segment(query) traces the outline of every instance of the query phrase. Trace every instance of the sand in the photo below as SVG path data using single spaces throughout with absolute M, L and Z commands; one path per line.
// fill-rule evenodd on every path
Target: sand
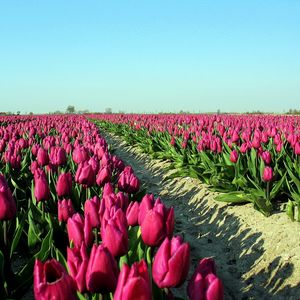
M 300 224 L 289 220 L 285 213 L 277 213 L 267 218 L 253 208 L 251 204 L 243 205 L 229 205 L 213 200 L 218 193 L 210 191 L 208 186 L 195 179 L 189 178 L 168 178 L 174 171 L 167 169 L 171 163 L 161 160 L 151 159 L 148 155 L 144 154 L 136 147 L 130 147 L 117 136 L 102 132 L 115 154 L 132 166 L 136 174 L 146 187 L 148 192 L 161 197 L 166 206 L 174 206 L 175 212 L 175 234 L 180 234 L 191 244 L 191 255 L 192 259 L 190 273 L 192 273 L 199 259 L 205 257 L 213 257 L 216 262 L 218 275 L 224 283 L 225 291 L 225 299 L 300 299 Z M 185 292 L 185 286 L 173 290 L 175 294 L 187 299 Z

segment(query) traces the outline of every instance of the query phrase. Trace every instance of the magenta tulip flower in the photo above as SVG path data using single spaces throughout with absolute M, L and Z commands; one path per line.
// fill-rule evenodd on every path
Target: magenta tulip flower
M 116 288 L 118 275 L 118 271 L 117 264 L 114 258 L 109 250 L 102 244 L 97 246 L 94 244 L 92 248 L 88 265 L 86 273 L 86 285 L 89 292 L 96 293 L 103 293 L 114 292 Z
M 87 291 L 86 284 L 86 275 L 89 259 L 87 254 L 86 247 L 84 243 L 82 243 L 80 248 L 67 248 L 67 263 L 69 268 L 70 274 L 75 281 L 77 285 L 77 289 L 82 293 Z
M 16 214 L 16 203 L 13 197 L 10 189 L 4 176 L 5 175 L 0 174 L 0 220 L 10 220 L 14 218 Z
M 267 166 L 266 166 L 263 171 L 263 173 L 262 177 L 265 182 L 270 182 L 273 178 L 273 169 L 271 167 Z
M 58 200 L 58 220 L 61 222 L 67 222 L 70 217 L 72 217 L 75 212 L 71 199 L 64 199 L 62 200 Z
M 148 273 L 148 269 L 146 264 L 144 260 L 139 262 L 135 262 L 130 268 L 127 264 L 124 264 L 121 271 L 118 279 L 116 291 L 114 295 L 114 300 L 152 300 L 151 286 Z
M 34 195 L 37 201 L 48 200 L 50 197 L 50 191 L 46 175 L 44 171 L 40 169 L 37 169 L 34 174 Z
M 158 287 L 163 288 L 177 287 L 181 285 L 185 280 L 187 276 L 189 270 L 190 260 L 190 247 L 188 243 L 184 243 L 180 236 L 176 236 L 171 239 L 166 238 L 159 248 L 155 256 L 152 268 L 152 272 L 153 278 Z
M 56 186 L 56 191 L 58 196 L 61 197 L 65 197 L 70 195 L 72 190 L 72 176 L 70 172 L 66 172 L 68 173 L 61 173 L 58 178 Z
M 76 300 L 77 296 L 76 285 L 72 277 L 68 275 L 66 271 L 60 263 L 54 259 L 49 260 L 44 263 L 37 259 L 35 261 L 33 279 L 34 277 L 34 281 L 33 286 L 35 299 L 40 300 L 47 300 L 51 299 L 62 300 L 68 299 L 69 300 Z

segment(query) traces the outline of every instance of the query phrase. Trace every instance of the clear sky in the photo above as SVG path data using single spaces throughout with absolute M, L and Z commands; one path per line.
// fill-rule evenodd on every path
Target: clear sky
M 31 111 L 38 113 L 65 109 L 69 105 L 74 105 L 76 109 L 88 109 L 92 111 L 103 111 L 109 107 L 114 111 L 138 112 L 181 111 L 201 112 L 212 111 L 251 111 L 256 110 L 280 112 L 293 108 L 300 109 L 300 0 L 294 0 L 200 0 L 190 1 L 162 0 L 134 1 L 44 0 L 0 0 L 0 111 L 7 111 L 27 113 Z

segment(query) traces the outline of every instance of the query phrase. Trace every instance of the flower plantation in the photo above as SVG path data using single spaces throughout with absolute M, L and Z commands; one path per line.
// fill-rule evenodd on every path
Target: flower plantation
M 0 291 L 5 299 L 20 298 L 32 288 L 36 299 L 176 299 L 174 290 L 188 280 L 185 299 L 223 299 L 223 285 L 217 275 L 216 266 L 211 258 L 200 258 L 197 266 L 190 266 L 190 246 L 180 235 L 174 235 L 174 223 L 176 219 L 173 208 L 164 206 L 163 200 L 147 192 L 131 167 L 109 151 L 109 146 L 101 135 L 97 125 L 83 116 L 70 115 L 58 116 L 13 116 L 0 118 L 0 224 L 1 228 L 0 249 Z M 181 141 L 179 135 L 174 135 L 174 142 L 168 140 L 169 136 L 166 132 L 146 127 L 132 119 L 132 124 L 126 138 L 131 138 L 135 133 L 140 142 L 145 135 L 145 146 L 160 147 L 158 143 L 152 143 L 151 134 L 161 134 L 165 138 L 155 137 L 168 145 L 167 156 L 175 151 L 171 148 L 182 143 L 191 144 L 192 135 Z M 270 169 L 264 166 L 263 177 L 270 199 L 274 192 L 274 185 L 280 183 L 276 196 L 284 184 L 296 193 L 296 185 L 284 174 L 285 180 L 279 179 L 274 184 L 273 179 L 279 173 L 277 169 L 266 163 Z M 237 186 L 240 186 L 237 174 L 242 165 L 239 152 L 230 155 L 230 169 L 235 166 Z M 126 130 L 124 126 L 129 126 L 126 122 L 117 130 Z M 191 128 L 183 123 L 177 128 Z M 188 161 L 191 154 L 187 153 L 183 159 Z M 295 171 L 291 166 L 287 165 L 292 175 Z M 273 163 L 273 154 L 269 154 Z M 106 115 L 106 120 L 113 117 Z M 294 198 L 292 205 L 297 205 Z M 188 149 L 187 145 L 180 149 Z
M 225 193 L 219 195 L 216 200 L 233 203 L 253 203 L 254 208 L 267 216 L 278 210 L 285 210 L 291 220 L 300 220 L 300 117 L 283 115 L 180 115 L 166 114 L 154 115 L 97 114 L 88 116 L 107 130 L 121 136 L 131 145 L 137 145 L 145 152 L 156 158 L 166 159 L 173 162 L 173 167 L 179 171 L 173 176 L 188 176 L 198 178 L 209 185 L 213 190 Z

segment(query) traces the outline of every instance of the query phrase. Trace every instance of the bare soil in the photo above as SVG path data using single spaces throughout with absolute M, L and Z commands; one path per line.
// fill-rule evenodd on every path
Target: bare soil
M 231 205 L 220 203 L 213 199 L 218 194 L 209 190 L 208 186 L 195 179 L 189 178 L 168 178 L 174 171 L 168 169 L 170 162 L 152 159 L 145 154 L 141 153 L 137 147 L 130 147 L 117 136 L 102 132 L 104 136 L 116 155 L 132 166 L 136 174 L 145 185 L 148 192 L 161 197 L 166 206 L 175 206 L 175 234 L 181 234 L 191 245 L 192 260 L 190 273 L 192 273 L 199 259 L 205 257 L 212 257 L 216 260 L 218 276 L 222 279 L 225 289 L 225 299 L 300 299 L 300 224 L 291 222 L 285 213 L 277 213 L 267 218 L 253 209 L 252 205 Z M 185 286 L 172 292 L 186 299 Z

